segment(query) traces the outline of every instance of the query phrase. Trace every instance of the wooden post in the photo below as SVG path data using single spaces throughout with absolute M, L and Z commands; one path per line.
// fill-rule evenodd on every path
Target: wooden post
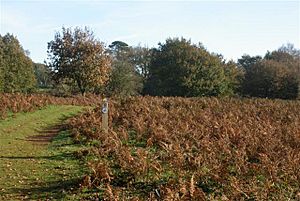
M 102 110 L 102 128 L 105 133 L 108 133 L 108 102 L 107 98 L 105 98 L 103 99 Z

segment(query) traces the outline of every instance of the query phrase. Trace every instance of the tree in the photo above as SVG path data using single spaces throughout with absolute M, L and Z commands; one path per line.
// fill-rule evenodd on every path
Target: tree
M 153 55 L 149 67 L 149 76 L 144 90 L 146 94 L 162 96 L 208 96 L 229 95 L 232 91 L 229 77 L 227 77 L 227 73 L 225 70 L 225 63 L 221 60 L 220 56 L 209 53 L 201 44 L 197 45 L 191 44 L 191 41 L 182 38 L 182 39 L 175 38 L 173 39 L 167 39 L 165 44 L 159 43 L 159 48 L 153 50 Z
M 251 68 L 251 66 L 262 60 L 262 57 L 260 56 L 256 56 L 252 57 L 249 55 L 243 55 L 241 59 L 238 59 L 238 66 L 244 68 L 244 70 L 249 70 L 247 69 Z
M 226 63 L 227 62 L 223 61 L 224 69 L 226 78 L 227 90 L 227 94 L 230 95 L 240 94 L 241 92 L 241 84 L 243 80 L 244 76 L 244 71 L 240 68 L 239 68 L 238 64 L 231 60 L 230 61 Z
M 297 96 L 300 97 L 300 50 L 295 48 L 293 44 L 288 44 L 286 45 L 282 45 L 281 47 L 276 50 L 271 52 L 267 52 L 267 53 L 264 58 L 265 60 L 269 60 L 277 62 L 281 64 L 281 68 L 277 70 L 285 74 L 285 79 L 282 79 L 280 84 L 281 88 L 277 93 L 276 97 L 280 98 L 291 99 L 297 98 Z
M 51 86 L 51 72 L 49 68 L 44 64 L 38 63 L 34 63 L 34 71 L 36 78 L 38 87 L 43 88 L 47 88 Z
M 113 59 L 114 60 L 122 60 L 127 57 L 128 57 L 128 54 L 129 48 L 128 44 L 122 41 L 114 41 L 110 46 L 109 44 L 109 49 L 108 51 Z
M 299 96 L 300 88 L 300 51 L 294 48 L 293 45 L 288 44 L 287 46 L 282 46 L 277 50 L 270 52 L 268 51 L 263 59 L 256 60 L 252 57 L 247 57 L 247 61 L 255 61 L 250 65 L 242 65 L 245 71 L 245 75 L 242 86 L 243 95 L 251 96 L 256 97 L 261 97 L 289 99 L 294 99 Z
M 108 90 L 110 95 L 122 96 L 123 97 L 128 96 L 137 95 L 141 92 L 142 88 L 142 84 L 141 77 L 135 72 L 134 67 L 131 63 L 124 61 L 117 61 L 113 62 L 113 67 L 111 76 L 110 81 L 108 85 Z
M 104 86 L 107 81 L 108 81 L 110 72 L 110 57 L 106 54 L 103 43 L 95 39 L 93 32 L 87 28 L 83 29 L 77 27 L 73 30 L 70 28 L 66 28 L 62 27 L 62 33 L 57 32 L 53 40 L 48 43 L 48 57 L 50 61 L 48 64 L 53 73 L 53 79 L 59 83 L 67 80 L 75 83 L 79 90 L 83 95 L 88 91 L 92 92 Z
M 265 56 L 264 58 L 270 60 L 275 60 L 280 62 L 291 63 L 299 62 L 300 56 L 300 50 L 295 48 L 293 44 L 288 43 L 287 45 L 283 45 L 277 50 L 270 52 L 268 51 Z
M 0 38 L 0 92 L 3 92 L 4 90 L 4 44 L 2 39 L 2 35 Z
M 297 97 L 298 85 L 296 74 L 289 70 L 285 67 L 284 63 L 273 60 L 264 60 L 255 64 L 247 73 L 245 77 L 245 81 L 244 86 L 245 94 L 256 97 L 267 98 L 265 97 L 272 98 L 278 98 L 289 99 Z
M 2 37 L 0 34 L 0 55 L 1 59 L 0 64 L 0 91 L 7 92 L 30 92 L 34 90 L 36 83 L 33 68 L 33 63 L 29 57 L 29 53 L 23 49 L 16 37 L 8 33 Z
M 252 86 L 248 83 L 250 81 L 247 79 L 251 78 L 248 76 L 252 73 L 248 72 L 251 71 L 254 65 L 262 60 L 262 57 L 260 56 L 252 56 L 245 54 L 239 59 L 238 60 L 237 64 L 239 68 L 243 73 L 243 77 L 241 77 L 240 82 L 239 93 L 242 95 L 248 95 L 250 94 L 246 91 L 252 90 L 248 88 Z
M 138 45 L 139 46 L 134 47 L 130 47 L 129 52 L 129 59 L 132 64 L 134 64 L 136 72 L 142 77 L 143 81 L 144 84 L 145 82 L 149 76 L 149 65 L 151 60 L 152 52 L 149 48 Z
M 110 48 L 108 51 L 112 58 L 112 71 L 110 79 L 108 86 L 108 93 L 111 95 L 123 96 L 127 96 L 136 95 L 140 93 L 142 89 L 142 80 L 141 76 L 137 73 L 136 69 L 136 65 L 134 59 L 133 50 L 134 48 L 128 46 L 125 42 L 119 41 L 115 41 L 108 47 Z

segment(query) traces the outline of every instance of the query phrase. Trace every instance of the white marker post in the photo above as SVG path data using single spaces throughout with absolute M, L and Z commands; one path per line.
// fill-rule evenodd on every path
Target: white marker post
M 105 98 L 103 99 L 102 110 L 102 128 L 105 133 L 108 133 L 108 102 L 107 98 Z

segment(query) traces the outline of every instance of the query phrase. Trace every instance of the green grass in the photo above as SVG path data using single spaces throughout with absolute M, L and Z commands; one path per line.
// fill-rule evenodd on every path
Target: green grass
M 86 170 L 74 153 L 76 153 L 82 149 L 81 145 L 74 144 L 72 139 L 67 131 L 60 131 L 56 126 L 61 125 L 62 121 L 80 112 L 84 108 L 76 106 L 49 106 L 31 113 L 20 113 L 5 120 L 0 120 L 0 200 L 21 200 L 25 199 L 32 200 L 75 200 L 76 194 L 72 195 L 78 186 L 79 181 Z M 51 137 L 55 136 L 49 143 L 47 139 Z

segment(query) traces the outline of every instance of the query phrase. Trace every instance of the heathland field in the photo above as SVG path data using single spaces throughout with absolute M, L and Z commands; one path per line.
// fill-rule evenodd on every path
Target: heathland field
M 34 1 L 1 1 L 1 10 L 0 57 L 0 200 L 37 200 L 152 201 L 300 201 L 300 73 L 299 20 L 299 1 L 265 2 L 196 2 L 128 1 L 49 1 L 38 4 Z
M 30 199 L 89 200 L 259 200 L 296 200 L 300 198 L 300 101 L 293 101 L 258 99 L 212 98 L 174 98 L 138 97 L 109 100 L 109 132 L 102 131 L 101 97 L 86 97 L 83 101 L 78 97 L 62 101 L 52 97 L 47 97 L 52 100 L 38 105 L 34 96 L 16 95 L 21 102 L 6 101 L 5 112 L 2 106 L 2 116 L 4 120 L 0 120 L 0 131 L 1 147 L 0 198 Z

